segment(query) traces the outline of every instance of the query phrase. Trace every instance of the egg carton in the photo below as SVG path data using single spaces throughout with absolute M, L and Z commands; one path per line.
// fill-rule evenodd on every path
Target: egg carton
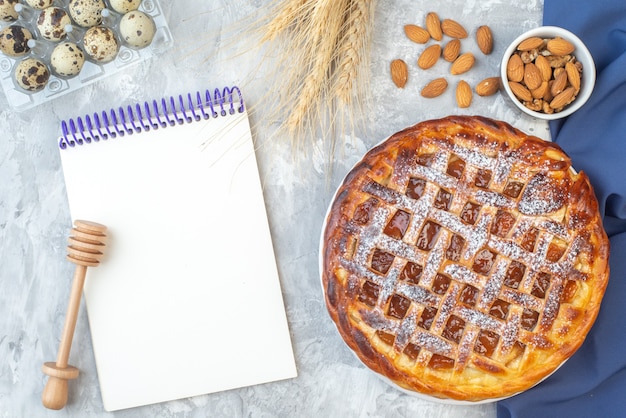
M 17 20 L 0 21 L 0 30 L 13 25 L 19 25 L 29 30 L 33 36 L 30 51 L 25 55 L 14 57 L 0 52 L 0 82 L 10 107 L 18 111 L 24 111 L 74 91 L 162 53 L 173 45 L 173 39 L 168 24 L 158 0 L 142 0 L 138 10 L 150 16 L 154 22 L 156 29 L 154 37 L 149 45 L 139 48 L 126 44 L 120 33 L 120 21 L 123 15 L 114 11 L 110 8 L 105 9 L 102 25 L 111 29 L 118 40 L 119 47 L 115 59 L 104 63 L 93 60 L 85 53 L 85 62 L 80 72 L 74 76 L 63 76 L 54 72 L 50 64 L 52 51 L 59 43 L 72 42 L 78 45 L 84 52 L 83 37 L 89 28 L 83 28 L 72 21 L 65 38 L 58 42 L 49 41 L 43 37 L 37 27 L 37 20 L 42 11 L 13 0 L 17 5 Z M 26 58 L 36 58 L 46 64 L 50 73 L 49 79 L 44 88 L 37 91 L 27 91 L 17 84 L 15 77 L 16 67 Z M 69 13 L 68 7 L 71 0 L 54 0 L 53 5 Z M 5 4 L 12 1 L 4 0 Z

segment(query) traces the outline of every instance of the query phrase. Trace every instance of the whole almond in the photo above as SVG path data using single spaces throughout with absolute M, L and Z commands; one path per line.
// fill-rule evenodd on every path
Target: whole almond
M 500 84 L 501 82 L 499 77 L 490 77 L 483 80 L 476 85 L 475 89 L 476 93 L 480 96 L 490 96 L 496 93 L 500 88 Z
M 438 78 L 429 82 L 421 91 L 421 95 L 426 98 L 433 98 L 438 96 L 442 94 L 447 88 L 448 84 L 445 78 Z
M 459 55 L 460 51 L 461 43 L 459 39 L 452 39 L 444 46 L 442 54 L 444 59 L 449 62 L 453 62 Z
M 434 12 L 429 12 L 426 17 L 426 28 L 430 35 L 434 40 L 441 41 L 443 37 L 443 34 L 441 26 L 441 22 L 439 16 Z
M 555 98 L 559 94 L 566 88 L 568 81 L 567 75 L 566 71 L 561 71 L 559 72 L 555 72 L 555 76 L 551 88 L 551 93 Z
M 472 97 L 472 91 L 470 86 L 465 80 L 460 80 L 457 85 L 456 94 L 456 99 L 457 103 L 460 108 L 466 108 L 471 105 Z
M 391 78 L 395 85 L 399 88 L 404 88 L 408 80 L 408 69 L 407 65 L 402 59 L 396 59 L 391 62 L 390 66 Z
M 419 26 L 411 24 L 404 25 L 404 30 L 407 37 L 412 41 L 421 44 L 425 44 L 430 38 L 429 32 L 425 29 Z
M 521 82 L 523 80 L 524 72 L 524 64 L 519 55 L 513 54 L 509 59 L 507 63 L 507 77 L 509 81 L 517 82 Z
M 538 55 L 534 62 L 541 74 L 543 80 L 545 81 L 549 81 L 552 77 L 552 69 L 548 60 L 542 55 Z
M 538 99 L 542 99 L 547 96 L 546 95 L 549 89 L 549 82 L 547 81 L 542 81 L 540 85 L 540 86 L 535 89 L 531 90 L 532 97 Z
M 528 89 L 533 90 L 539 87 L 543 81 L 541 73 L 535 64 L 531 62 L 532 63 L 525 64 L 524 73 L 524 77 L 523 79 L 524 83 Z
M 518 45 L 517 49 L 520 51 L 528 51 L 539 48 L 543 45 L 544 41 L 542 38 L 536 37 L 531 37 L 524 40 Z
M 554 83 L 554 79 L 550 79 L 552 80 L 548 81 L 548 87 L 544 94 L 543 98 L 544 102 L 550 102 L 554 97 L 552 93 L 552 88 Z
M 466 72 L 470 70 L 474 64 L 475 60 L 474 56 L 471 52 L 467 52 L 458 57 L 452 64 L 450 69 L 450 73 L 454 75 L 458 75 Z
M 532 101 L 532 95 L 530 91 L 524 86 L 520 83 L 511 81 L 510 80 L 509 85 L 514 95 L 520 100 L 524 102 Z
M 574 87 L 576 91 L 580 91 L 581 83 L 580 74 L 575 64 L 571 62 L 566 62 L 565 68 L 569 84 Z
M 444 34 L 450 37 L 459 39 L 463 39 L 467 38 L 468 34 L 463 26 L 457 22 L 451 19 L 444 19 L 441 23 L 441 27 Z
M 568 87 L 560 93 L 554 97 L 554 98 L 550 103 L 550 107 L 554 109 L 559 109 L 565 106 L 570 103 L 575 97 L 575 91 L 574 87 Z
M 438 44 L 433 44 L 425 49 L 419 57 L 417 63 L 420 68 L 425 69 L 430 68 L 436 64 L 441 55 L 441 46 Z
M 478 27 L 476 34 L 476 38 L 477 44 L 479 48 L 485 55 L 489 55 L 493 49 L 493 36 L 491 31 L 489 27 L 485 25 Z
M 568 41 L 560 37 L 556 37 L 556 38 L 548 40 L 546 45 L 546 49 L 550 52 L 555 55 L 566 55 L 572 53 L 575 49 L 574 45 Z

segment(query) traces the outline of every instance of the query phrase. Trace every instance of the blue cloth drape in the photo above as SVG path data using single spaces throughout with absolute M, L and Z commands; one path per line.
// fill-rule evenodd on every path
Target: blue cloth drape
M 626 417 L 626 0 L 544 0 L 544 25 L 559 26 L 574 32 L 587 46 L 595 59 L 597 74 L 596 84 L 592 97 L 580 110 L 563 120 L 550 122 L 551 138 L 569 154 L 576 169 L 586 171 L 593 185 L 602 211 L 605 226 L 611 242 L 610 279 L 598 318 L 582 347 L 552 376 L 536 387 L 512 398 L 499 402 L 497 406 L 498 418 L 548 418 Z

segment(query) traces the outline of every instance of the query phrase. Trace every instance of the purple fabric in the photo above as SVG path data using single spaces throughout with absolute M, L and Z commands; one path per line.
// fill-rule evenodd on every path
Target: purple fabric
M 534 388 L 497 404 L 498 418 L 528 418 L 626 417 L 626 0 L 544 0 L 544 25 L 559 26 L 572 31 L 587 45 L 596 63 L 597 79 L 592 97 L 580 110 L 563 120 L 550 123 L 552 138 L 571 156 L 575 168 L 588 174 L 596 192 L 604 219 L 605 226 L 611 242 L 610 279 L 597 320 L 581 348 L 556 373 Z

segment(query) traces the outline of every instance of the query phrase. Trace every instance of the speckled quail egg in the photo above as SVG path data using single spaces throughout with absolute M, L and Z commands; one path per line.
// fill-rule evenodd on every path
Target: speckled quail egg
M 53 6 L 42 10 L 37 20 L 37 27 L 41 36 L 45 39 L 54 42 L 60 42 L 66 35 L 66 27 L 71 24 L 71 20 L 68 14 L 63 9 Z
M 53 71 L 61 76 L 70 77 L 77 75 L 81 71 L 85 61 L 85 57 L 82 50 L 75 43 L 69 42 L 65 42 L 56 46 L 53 51 L 50 58 L 50 63 Z
M 137 10 L 141 3 L 141 0 L 109 0 L 110 7 L 115 11 L 121 14 L 124 14 L 131 11 Z
M 140 11 L 132 11 L 127 13 L 121 18 L 119 26 L 120 35 L 127 44 L 132 47 L 141 48 L 149 45 L 153 40 L 156 30 L 155 24 L 152 18 L 148 15 Z
M 34 58 L 27 58 L 18 63 L 18 64 L 15 68 L 15 82 L 22 88 L 29 91 L 38 91 L 43 89 L 46 85 L 50 77 L 50 72 L 47 65 L 41 60 Z
M 92 27 L 102 23 L 102 12 L 105 7 L 104 0 L 70 0 L 68 7 L 69 13 L 76 24 L 82 27 Z
M 33 39 L 32 33 L 26 28 L 19 25 L 12 25 L 5 28 L 0 31 L 0 51 L 9 56 L 15 57 L 27 54 L 30 50 L 28 43 L 29 40 Z
M 24 3 L 35 9 L 43 10 L 44 9 L 53 5 L 53 0 L 24 0 Z
M 18 0 L 0 0 L 0 20 L 11 22 L 18 20 L 18 14 L 16 10 L 15 11 L 15 6 L 18 2 Z
M 101 26 L 96 26 L 89 29 L 85 34 L 83 39 L 84 51 L 91 59 L 100 63 L 105 63 L 111 61 L 116 57 L 118 50 L 118 42 L 113 31 L 107 27 Z

